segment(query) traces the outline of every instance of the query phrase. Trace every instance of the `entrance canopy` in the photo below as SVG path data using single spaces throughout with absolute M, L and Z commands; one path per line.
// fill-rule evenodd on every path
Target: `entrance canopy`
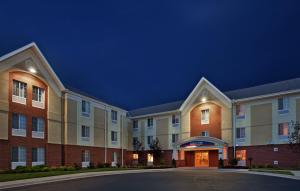
M 224 147 L 227 147 L 228 144 L 222 140 L 212 137 L 200 136 L 196 136 L 198 137 L 192 137 L 188 139 L 181 141 L 183 142 L 178 143 L 177 147 L 178 149 L 191 150 L 207 150 L 220 149 Z

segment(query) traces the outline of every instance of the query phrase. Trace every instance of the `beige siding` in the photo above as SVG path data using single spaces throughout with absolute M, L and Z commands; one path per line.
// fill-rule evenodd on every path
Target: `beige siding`
M 296 121 L 299 122 L 300 122 L 300 99 L 297 99 L 296 102 Z
M 222 140 L 223 140 L 230 145 L 232 145 L 232 122 L 231 115 L 232 117 L 231 109 L 227 108 L 223 106 L 222 107 L 222 113 L 221 115 L 222 119 L 221 132 Z
M 68 99 L 67 101 L 67 105 L 66 122 L 66 134 L 65 136 L 66 140 L 66 144 L 73 144 L 73 145 L 77 144 L 77 101 L 72 100 Z
M 254 145 L 259 145 L 268 144 L 272 139 L 272 105 L 271 103 L 268 103 L 264 104 L 251 106 L 251 144 Z
M 56 94 L 55 93 L 51 87 L 49 87 L 48 90 L 48 143 L 61 144 L 62 142 L 62 102 L 61 97 L 60 97 Z
M 132 132 L 133 134 L 132 130 L 133 128 L 133 124 L 131 120 L 127 120 L 127 125 L 128 139 L 128 148 L 129 150 L 133 150 L 133 137 Z
M 163 149 L 168 149 L 169 142 L 169 138 L 168 133 L 169 122 L 168 118 L 160 118 L 162 119 L 157 119 L 156 124 L 156 134 L 162 148 Z
M 94 142 L 95 146 L 104 147 L 105 139 L 105 110 L 97 108 L 94 108 Z
M 8 98 L 8 93 L 9 77 L 8 72 L 3 72 L 1 73 L 0 74 L 0 133 L 0 139 L 8 139 L 8 113 L 9 109 Z
M 143 121 L 141 121 L 141 140 L 140 141 L 143 146 L 145 146 L 145 122 Z

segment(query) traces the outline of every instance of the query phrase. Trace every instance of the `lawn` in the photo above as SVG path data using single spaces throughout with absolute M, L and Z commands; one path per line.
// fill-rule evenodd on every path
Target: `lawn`
M 85 169 L 70 171 L 57 171 L 39 172 L 21 173 L 1 173 L 0 176 L 0 182 L 10 181 L 17 180 L 35 178 L 44 177 L 61 175 L 70 174 L 82 173 L 93 172 L 112 171 L 128 170 L 132 170 L 137 168 L 97 168 L 95 169 Z
M 251 169 L 248 171 L 259 172 L 272 173 L 279 174 L 290 175 L 294 176 L 294 175 L 291 171 L 287 170 L 271 169 Z

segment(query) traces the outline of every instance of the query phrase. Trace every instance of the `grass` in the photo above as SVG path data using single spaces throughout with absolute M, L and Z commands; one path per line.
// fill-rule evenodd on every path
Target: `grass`
M 21 173 L 1 173 L 0 176 L 0 182 L 12 181 L 17 180 L 27 179 L 34 178 L 45 177 L 61 175 L 72 174 L 80 173 L 95 172 L 110 171 L 129 170 L 133 170 L 133 168 L 98 168 L 94 169 L 85 169 L 70 171 L 57 171 L 39 172 Z
M 248 171 L 261 172 L 270 173 L 279 174 L 290 175 L 294 176 L 294 175 L 291 171 L 287 170 L 272 169 L 268 168 L 264 168 L 262 169 L 251 169 Z

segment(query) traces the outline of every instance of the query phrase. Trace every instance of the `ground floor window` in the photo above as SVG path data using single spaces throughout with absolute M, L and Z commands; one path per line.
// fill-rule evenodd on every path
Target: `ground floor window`
M 133 154 L 133 158 L 134 160 L 138 160 L 138 154 L 134 153 L 136 154 Z
M 84 150 L 82 153 L 82 162 L 90 162 L 90 152 L 88 150 Z
M 45 149 L 42 147 L 38 148 L 32 148 L 32 162 L 44 163 L 45 159 Z
M 118 153 L 117 152 L 113 152 L 112 155 L 112 162 L 113 162 L 117 163 L 118 159 Z
M 147 156 L 147 161 L 149 162 L 153 162 L 153 154 L 148 153 Z
M 18 146 L 20 147 L 12 147 L 12 162 L 26 162 L 26 148 L 22 146 Z
M 236 153 L 236 158 L 238 161 L 238 166 L 246 166 L 246 150 L 237 150 Z

